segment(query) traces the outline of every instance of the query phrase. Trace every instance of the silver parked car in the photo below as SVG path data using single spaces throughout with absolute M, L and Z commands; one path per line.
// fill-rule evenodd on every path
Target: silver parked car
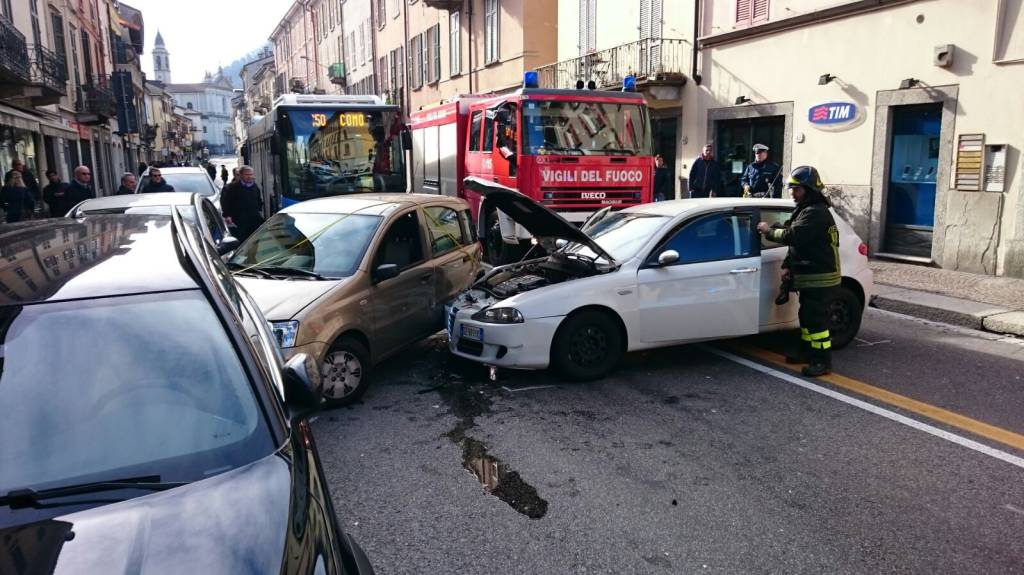
M 209 176 L 205 169 L 198 167 L 149 167 L 138 180 L 135 193 L 139 194 L 150 181 L 149 172 L 154 169 L 159 170 L 164 181 L 174 188 L 175 192 L 184 192 L 197 193 L 209 199 L 218 210 L 220 209 L 220 191 L 216 186 L 214 181 Z

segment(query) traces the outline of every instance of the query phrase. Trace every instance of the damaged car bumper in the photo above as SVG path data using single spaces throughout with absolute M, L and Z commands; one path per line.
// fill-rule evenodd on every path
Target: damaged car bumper
M 446 326 L 449 338 L 449 351 L 460 357 L 488 365 L 516 369 L 544 369 L 548 367 L 550 356 L 550 343 L 564 317 L 526 318 L 520 323 L 493 323 L 473 319 L 474 315 L 491 306 L 496 301 L 480 290 L 472 290 L 461 295 L 446 307 Z

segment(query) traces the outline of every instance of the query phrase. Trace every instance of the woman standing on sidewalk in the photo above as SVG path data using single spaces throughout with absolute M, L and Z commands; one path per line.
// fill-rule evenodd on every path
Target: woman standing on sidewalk
M 5 212 L 5 222 L 13 223 L 27 219 L 26 215 L 30 216 L 35 206 L 33 195 L 26 185 L 23 177 L 20 172 L 12 170 L 8 175 L 7 180 L 0 192 L 0 201 Z

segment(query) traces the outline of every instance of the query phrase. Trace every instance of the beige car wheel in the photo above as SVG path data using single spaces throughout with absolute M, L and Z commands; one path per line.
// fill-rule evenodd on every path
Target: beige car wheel
M 368 383 L 367 375 L 369 371 L 368 352 L 360 342 L 347 337 L 338 340 L 324 357 L 321 370 L 323 386 L 323 399 L 326 404 L 335 405 L 344 405 L 354 402 L 365 393 Z

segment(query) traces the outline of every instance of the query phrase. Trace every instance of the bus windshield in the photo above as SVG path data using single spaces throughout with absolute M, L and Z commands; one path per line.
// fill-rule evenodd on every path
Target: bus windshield
M 278 128 L 285 145 L 286 176 L 283 180 L 285 205 L 317 197 L 362 192 L 406 192 L 406 180 L 401 135 L 404 125 L 397 110 L 349 110 L 335 108 L 290 109 L 281 111 Z
M 523 104 L 523 124 L 525 129 L 524 154 L 529 155 L 563 154 L 572 155 L 612 155 L 651 156 L 651 136 L 646 111 L 641 105 L 604 102 L 527 100 Z

